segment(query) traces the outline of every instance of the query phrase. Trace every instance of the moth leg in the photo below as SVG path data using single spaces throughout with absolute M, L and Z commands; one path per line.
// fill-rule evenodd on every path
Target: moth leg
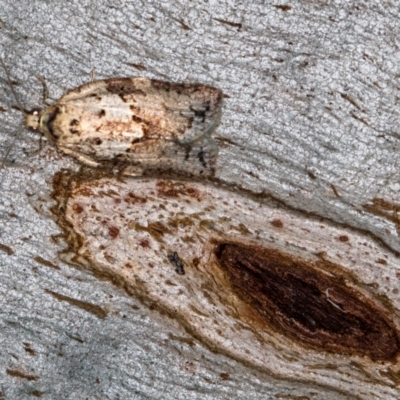
M 47 141 L 47 139 L 43 136 L 41 136 L 39 140 L 39 148 L 30 152 L 29 152 L 24 149 L 23 150 L 24 153 L 29 156 L 34 156 L 41 152 L 43 148 L 43 142 Z
M 66 154 L 71 156 L 73 157 L 84 164 L 85 164 L 91 167 L 98 167 L 100 164 L 88 156 L 82 154 L 71 150 L 62 146 L 57 146 L 59 150 L 60 150 Z
M 43 96 L 42 100 L 44 104 L 51 105 L 52 102 L 48 95 L 49 92 L 48 91 L 47 85 L 43 76 L 37 76 L 37 79 L 41 82 L 43 89 L 42 96 Z

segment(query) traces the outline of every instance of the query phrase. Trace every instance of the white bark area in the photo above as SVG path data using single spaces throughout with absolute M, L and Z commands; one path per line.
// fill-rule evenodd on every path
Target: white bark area
M 370 282 L 374 272 L 369 272 L 367 284 L 393 307 L 393 319 L 397 318 L 399 307 L 396 258 L 400 248 L 398 230 L 400 143 L 398 93 L 400 71 L 399 26 L 400 7 L 395 3 L 332 1 L 291 1 L 286 8 L 281 2 L 219 2 L 59 1 L 1 1 L 0 28 L 1 55 L 9 69 L 22 105 L 28 109 L 41 106 L 41 84 L 34 76 L 45 76 L 52 100 L 58 98 L 68 90 L 89 81 L 93 69 L 97 79 L 138 75 L 175 82 L 197 82 L 217 87 L 226 94 L 221 123 L 214 135 L 220 146 L 216 177 L 223 183 L 276 199 L 288 208 L 301 211 L 305 226 L 312 214 L 343 225 L 343 232 L 350 232 L 355 247 L 362 247 L 366 237 L 395 261 L 376 267 L 376 282 Z M 84 270 L 62 263 L 58 254 L 66 245 L 51 212 L 52 176 L 64 167 L 77 169 L 79 165 L 50 146 L 33 155 L 39 144 L 38 135 L 25 130 L 11 151 L 1 173 L 0 228 L 0 391 L 6 399 L 24 399 L 36 396 L 51 399 L 156 399 L 246 399 L 295 398 L 328 399 L 354 398 L 356 391 L 347 392 L 335 380 L 322 386 L 313 384 L 317 379 L 290 379 L 243 363 L 210 350 L 197 339 L 192 339 L 178 322 L 158 313 L 156 304 L 150 309 L 108 281 L 97 279 Z M 10 107 L 16 103 L 2 71 L 0 75 L 0 148 L 3 156 L 22 122 L 21 114 Z M 380 373 L 382 381 L 373 398 L 399 398 L 398 364 L 392 364 Z M 89 311 L 50 292 L 99 306 L 108 313 L 104 319 L 99 308 Z M 361 368 L 356 359 L 347 357 L 347 368 Z M 385 277 L 390 277 L 390 284 L 384 285 Z M 286 371 L 290 371 L 291 363 L 287 360 Z M 371 260 L 377 259 L 371 249 Z

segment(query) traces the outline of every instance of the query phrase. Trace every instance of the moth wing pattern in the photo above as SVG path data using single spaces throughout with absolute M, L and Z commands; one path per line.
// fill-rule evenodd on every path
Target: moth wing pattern
M 139 165 L 143 170 L 156 168 L 164 170 L 182 169 L 186 170 L 196 164 L 201 173 L 210 173 L 217 153 L 217 148 L 210 135 L 220 121 L 222 93 L 219 89 L 199 84 L 180 84 L 141 78 L 115 78 L 90 83 L 79 87 L 67 93 L 52 106 L 43 111 L 40 120 L 40 130 L 55 143 L 60 150 L 91 166 L 96 166 L 110 162 L 116 165 Z

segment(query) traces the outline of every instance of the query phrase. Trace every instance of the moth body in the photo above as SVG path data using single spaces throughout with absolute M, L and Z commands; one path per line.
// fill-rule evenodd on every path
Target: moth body
M 219 121 L 222 95 L 221 90 L 198 84 L 180 84 L 164 82 L 142 78 L 115 78 L 90 83 L 77 88 L 69 92 L 52 105 L 39 112 L 35 111 L 26 116 L 26 125 L 43 133 L 48 140 L 56 145 L 58 149 L 85 164 L 94 167 L 111 165 L 119 168 L 126 174 L 139 175 L 148 170 L 158 170 L 196 174 L 211 175 L 217 152 L 217 146 L 210 136 Z

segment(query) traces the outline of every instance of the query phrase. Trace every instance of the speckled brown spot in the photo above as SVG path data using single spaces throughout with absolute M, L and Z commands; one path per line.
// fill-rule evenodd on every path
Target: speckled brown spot
M 108 227 L 109 235 L 112 239 L 116 239 L 119 236 L 120 230 L 118 227 L 114 226 L 110 226 Z
M 189 196 L 196 199 L 200 201 L 202 197 L 199 191 L 193 187 L 187 184 L 183 183 L 170 181 L 161 180 L 156 183 L 157 191 L 159 196 L 167 197 L 171 198 L 172 197 Z
M 34 356 L 36 355 L 36 351 L 33 349 L 31 347 L 29 343 L 23 343 L 24 347 L 24 349 L 29 355 Z
M 228 373 L 220 373 L 220 375 L 219 375 L 221 380 L 224 381 L 229 380 L 230 376 Z
M 131 192 L 124 198 L 124 201 L 129 204 L 134 204 L 139 203 L 143 204 L 147 202 L 147 199 L 144 197 L 138 196 Z
M 346 235 L 342 235 L 338 237 L 339 241 L 344 242 L 348 242 L 349 240 L 348 236 Z
M 278 219 L 275 219 L 271 221 L 271 225 L 277 228 L 283 228 L 284 225 L 283 225 L 282 221 Z
M 132 121 L 136 122 L 137 123 L 142 123 L 143 121 L 144 120 L 140 117 L 136 115 L 132 115 L 131 117 Z
M 75 213 L 79 214 L 83 212 L 84 211 L 84 207 L 80 204 L 76 203 L 74 205 L 73 203 L 72 209 Z
M 151 245 L 149 240 L 145 238 L 139 241 L 139 245 L 144 248 L 151 248 Z

